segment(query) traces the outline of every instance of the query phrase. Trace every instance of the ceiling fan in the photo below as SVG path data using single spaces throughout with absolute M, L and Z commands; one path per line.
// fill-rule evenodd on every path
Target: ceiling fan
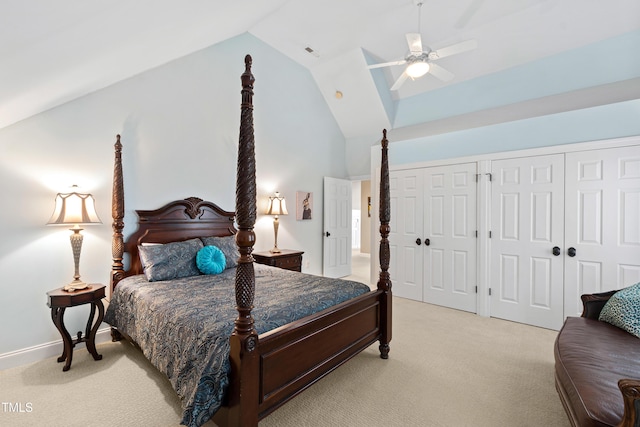
M 454 44 L 437 50 L 433 50 L 429 47 L 423 48 L 420 31 L 420 9 L 423 4 L 423 0 L 414 0 L 419 9 L 418 20 L 418 33 L 407 33 L 406 38 L 409 48 L 409 52 L 405 58 L 401 60 L 383 63 L 369 65 L 368 68 L 370 69 L 407 64 L 406 68 L 390 89 L 393 91 L 398 90 L 408 77 L 415 79 L 429 73 L 440 80 L 446 82 L 454 79 L 454 74 L 435 63 L 436 60 L 449 56 L 471 50 L 477 47 L 477 40 L 469 40 Z

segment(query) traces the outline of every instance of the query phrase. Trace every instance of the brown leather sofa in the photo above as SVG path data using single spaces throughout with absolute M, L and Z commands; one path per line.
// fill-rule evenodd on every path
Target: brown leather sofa
M 604 293 L 582 295 L 583 308 L 582 317 L 568 317 L 555 342 L 555 380 L 556 388 L 572 425 L 581 427 L 600 426 L 640 427 L 640 339 L 613 325 L 598 320 L 600 311 L 614 291 Z

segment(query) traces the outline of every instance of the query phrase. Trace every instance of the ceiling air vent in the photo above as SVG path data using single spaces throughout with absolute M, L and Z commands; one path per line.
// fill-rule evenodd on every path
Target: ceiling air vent
M 308 47 L 305 47 L 305 50 L 309 53 L 316 57 L 319 57 L 320 55 L 310 47 L 306 46 Z

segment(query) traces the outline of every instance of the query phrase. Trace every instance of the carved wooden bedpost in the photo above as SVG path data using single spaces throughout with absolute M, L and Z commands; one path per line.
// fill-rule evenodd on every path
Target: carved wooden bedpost
M 238 226 L 236 241 L 240 255 L 236 271 L 235 291 L 238 316 L 235 322 L 234 331 L 230 339 L 231 349 L 230 359 L 232 372 L 230 387 L 235 388 L 229 395 L 235 399 L 242 395 L 241 401 L 230 402 L 229 424 L 241 426 L 258 426 L 258 383 L 255 379 L 258 374 L 258 358 L 255 350 L 258 343 L 258 335 L 254 327 L 254 320 L 251 314 L 255 292 L 255 277 L 252 253 L 255 240 L 254 226 L 256 219 L 256 186 L 255 147 L 253 123 L 253 107 L 252 102 L 254 78 L 251 72 L 252 58 L 248 54 L 245 58 L 245 71 L 242 75 L 242 95 L 241 116 L 238 157 L 236 200 L 236 222 Z
M 383 137 L 381 142 L 382 148 L 381 174 L 380 183 L 380 201 L 379 205 L 380 231 L 381 237 L 379 251 L 380 265 L 381 269 L 377 289 L 384 292 L 385 296 L 382 300 L 381 309 L 381 336 L 379 349 L 381 358 L 387 359 L 390 350 L 389 343 L 391 339 L 391 322 L 392 316 L 391 289 L 392 285 L 389 272 L 390 252 L 388 236 L 390 232 L 390 191 L 389 178 L 388 155 L 388 142 L 386 134 L 386 129 L 383 129 Z
M 112 195 L 112 227 L 113 231 L 112 244 L 112 267 L 110 279 L 110 293 L 112 296 L 114 288 L 117 284 L 124 276 L 123 256 L 124 252 L 124 241 L 122 232 L 124 227 L 124 194 L 122 164 L 122 145 L 120 141 L 120 135 L 116 135 L 113 182 Z M 118 341 L 123 338 L 115 328 L 111 328 L 111 333 L 112 341 Z
M 112 217 L 113 221 L 112 226 L 113 230 L 112 247 L 112 257 L 113 261 L 110 282 L 111 293 L 118 281 L 122 279 L 124 271 L 123 260 L 124 247 L 123 232 L 124 224 L 123 220 L 124 216 L 124 194 L 123 183 L 122 160 L 121 154 L 122 152 L 122 145 L 120 141 L 120 135 L 117 135 L 117 139 L 115 145 L 115 154 L 112 197 Z

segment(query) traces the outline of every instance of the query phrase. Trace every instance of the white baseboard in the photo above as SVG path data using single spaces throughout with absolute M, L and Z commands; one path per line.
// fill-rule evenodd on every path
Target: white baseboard
M 63 341 L 59 340 L 30 347 L 2 354 L 0 354 L 0 371 L 3 370 L 33 363 L 53 357 L 62 355 Z M 110 328 L 106 327 L 97 331 L 95 340 L 96 344 L 111 341 Z M 85 342 L 77 344 L 73 349 L 86 348 Z

